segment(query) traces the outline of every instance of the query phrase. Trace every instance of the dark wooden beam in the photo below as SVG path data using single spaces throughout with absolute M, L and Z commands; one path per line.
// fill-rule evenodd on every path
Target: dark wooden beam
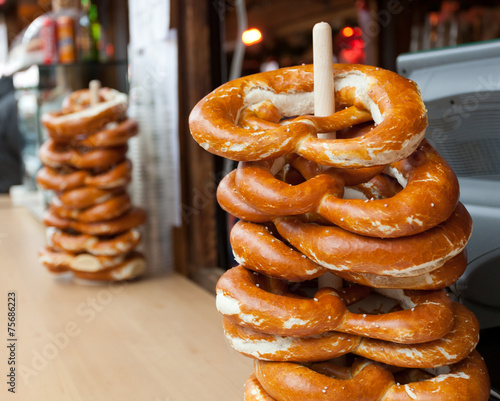
M 200 270 L 216 267 L 218 263 L 217 250 L 217 241 L 214 156 L 202 149 L 192 138 L 189 131 L 188 122 L 189 113 L 199 100 L 213 89 L 211 65 L 210 25 L 209 19 L 211 2 L 204 0 L 183 0 L 177 2 L 175 7 L 178 12 L 176 22 L 178 26 L 179 40 L 179 131 L 181 158 L 181 173 L 183 196 L 183 205 L 182 228 L 175 234 L 178 246 L 176 250 L 176 267 L 178 271 L 194 279 L 201 277 Z

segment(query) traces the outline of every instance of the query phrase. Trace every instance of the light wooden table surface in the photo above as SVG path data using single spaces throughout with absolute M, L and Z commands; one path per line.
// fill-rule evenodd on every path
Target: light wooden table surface
M 59 401 L 99 400 L 110 401 L 199 401 L 208 400 L 227 401 L 242 400 L 244 383 L 252 370 L 252 362 L 232 350 L 223 337 L 221 318 L 215 308 L 215 297 L 181 276 L 175 275 L 112 286 L 93 286 L 77 284 L 68 279 L 60 279 L 48 273 L 37 261 L 37 250 L 45 244 L 44 227 L 24 208 L 0 208 L 0 331 L 0 400 Z M 7 297 L 10 291 L 16 292 L 16 394 L 9 393 L 6 378 L 8 371 Z

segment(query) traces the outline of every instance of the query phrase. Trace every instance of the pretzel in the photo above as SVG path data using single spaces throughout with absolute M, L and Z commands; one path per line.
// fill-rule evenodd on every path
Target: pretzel
M 129 146 L 124 145 L 115 147 L 78 150 L 64 145 L 60 145 L 51 139 L 49 139 L 40 146 L 39 155 L 40 159 L 43 164 L 52 168 L 71 167 L 79 169 L 104 169 L 114 165 L 120 162 L 124 159 Z
M 124 192 L 124 188 L 122 187 L 107 189 L 101 189 L 97 187 L 88 186 L 71 189 L 60 193 L 53 199 L 53 203 L 60 204 L 64 206 L 79 209 L 83 209 L 106 201 Z
M 127 141 L 139 132 L 139 126 L 136 121 L 129 118 L 119 122 L 111 122 L 106 125 L 103 130 L 97 131 L 82 139 L 76 139 L 70 142 L 73 146 L 79 146 L 91 148 L 95 148 L 115 146 L 125 145 Z
M 128 118 L 119 122 L 113 121 L 104 126 L 104 129 L 98 131 L 90 134 L 82 139 L 75 139 L 70 142 L 71 145 L 79 147 L 86 147 L 90 148 L 103 147 L 113 147 L 123 145 L 125 145 L 129 139 L 138 133 L 138 122 L 132 119 Z
M 222 209 L 228 213 L 240 219 L 257 223 L 263 223 L 272 221 L 277 216 L 272 216 L 261 212 L 245 202 L 235 189 L 234 181 L 235 181 L 236 170 L 233 170 L 221 180 L 217 188 L 217 200 Z
M 129 211 L 132 207 L 130 196 L 124 193 L 85 209 L 77 209 L 64 206 L 56 202 L 51 202 L 50 207 L 51 211 L 60 218 L 66 219 L 70 219 L 89 223 L 109 220 L 112 219 L 117 218 Z
M 120 163 L 103 172 L 93 173 L 87 170 L 76 170 L 56 169 L 46 166 L 42 167 L 37 174 L 37 181 L 38 185 L 47 190 L 60 191 L 68 190 L 86 186 L 92 186 L 101 189 L 111 189 L 127 185 L 131 179 L 131 161 L 127 159 Z
M 137 227 L 145 223 L 146 215 L 142 209 L 136 208 L 132 208 L 129 212 L 117 218 L 111 220 L 87 223 L 67 219 L 63 219 L 59 217 L 49 209 L 44 215 L 43 220 L 44 224 L 48 226 L 55 227 L 62 230 L 73 230 L 83 234 L 94 235 L 115 235 Z
M 145 269 L 145 260 L 143 255 L 137 252 L 132 252 L 124 258 L 123 262 L 114 267 L 93 272 L 74 270 L 66 266 L 57 266 L 50 264 L 44 264 L 50 272 L 58 274 L 69 272 L 71 272 L 76 278 L 84 280 L 101 281 L 121 281 L 134 279 L 144 273 Z
M 79 253 L 86 252 L 95 255 L 102 255 L 111 256 L 130 252 L 140 243 L 141 235 L 137 229 L 132 229 L 116 236 L 111 238 L 94 236 L 83 234 L 71 234 L 57 229 L 53 227 L 47 227 L 47 242 L 52 249 L 59 251 L 65 251 L 75 253 Z
M 237 170 L 233 170 L 221 180 L 217 188 L 217 199 L 222 209 L 234 216 L 242 220 L 260 223 L 272 222 L 277 216 L 270 215 L 262 212 L 246 202 L 236 189 L 235 180 Z M 401 190 L 398 184 L 387 176 L 381 174 L 374 177 L 366 183 L 362 183 L 345 189 L 349 191 L 357 192 L 369 198 L 378 197 L 391 197 Z M 304 182 L 303 177 L 288 163 L 278 174 L 283 176 L 283 181 L 290 179 L 295 180 L 299 183 Z M 361 177 L 357 176 L 357 172 L 352 170 L 347 173 L 336 168 L 336 175 L 341 174 L 344 180 L 348 178 L 352 182 L 359 182 Z M 319 221 L 329 223 L 323 218 L 313 213 L 308 215 L 310 217 L 314 216 Z M 373 167 L 371 172 L 367 173 L 369 177 L 373 174 Z M 383 169 L 377 168 L 377 172 Z M 319 167 L 315 163 L 314 167 Z M 328 170 L 334 170 L 333 167 Z M 360 170 L 368 170 L 366 169 L 357 169 Z M 302 162 L 306 159 L 301 159 Z
M 283 242 L 275 237 L 270 229 L 266 226 L 242 221 L 238 221 L 233 227 L 230 233 L 230 240 L 231 246 L 236 262 L 248 269 L 261 273 L 268 275 L 267 276 L 299 282 L 316 278 L 327 272 L 326 268 L 314 262 L 301 253 L 291 248 Z
M 472 312 L 461 304 L 453 303 L 453 310 L 455 315 L 453 329 L 442 338 L 428 342 L 416 344 L 401 344 L 333 331 L 314 336 L 298 337 L 279 336 L 271 334 L 262 333 L 239 325 L 224 317 L 223 321 L 224 333 L 232 347 L 245 356 L 262 360 L 304 362 L 314 362 L 328 360 L 348 353 L 352 353 L 379 362 L 396 366 L 410 368 L 430 368 L 447 365 L 458 362 L 466 358 L 479 342 L 479 323 Z
M 404 401 L 423 400 L 446 401 L 467 401 L 473 399 L 477 401 L 488 401 L 490 384 L 485 363 L 477 351 L 473 351 L 466 359 L 436 372 L 436 376 L 426 380 L 404 384 L 396 383 L 392 374 L 388 369 L 367 360 L 356 360 L 351 368 L 341 368 L 325 363 L 308 367 L 292 363 L 255 361 L 255 375 L 251 376 L 245 388 L 245 401 L 263 400 L 268 401 L 303 401 L 305 393 L 308 400 L 331 400 Z
M 119 281 L 132 280 L 143 274 L 145 270 L 145 259 L 143 255 L 137 252 L 132 252 L 121 265 L 110 269 L 103 270 L 96 272 L 73 271 L 74 276 L 79 279 L 97 281 Z
M 202 99 L 191 112 L 189 122 L 192 135 L 201 146 L 210 152 L 233 160 L 244 161 L 270 160 L 293 152 L 322 165 L 340 167 L 361 167 L 393 163 L 410 155 L 424 137 L 427 123 L 426 111 L 417 87 L 414 83 L 392 72 L 369 66 L 334 64 L 336 110 L 341 110 L 330 117 L 301 116 L 283 125 L 276 124 L 270 129 L 246 129 L 238 126 L 238 116 L 245 107 L 250 107 L 268 99 L 280 110 L 280 115 L 286 117 L 313 113 L 313 65 L 306 65 L 243 77 L 223 85 Z M 315 138 L 317 133 L 337 131 L 373 119 L 377 126 L 363 137 L 332 140 Z
M 440 338 L 448 333 L 453 326 L 454 317 L 451 301 L 444 290 L 425 292 L 394 290 L 387 296 L 398 298 L 405 310 L 378 315 L 357 314 L 348 311 L 345 303 L 335 290 L 328 288 L 321 288 L 312 299 L 295 296 L 285 289 L 281 289 L 279 295 L 266 290 L 258 280 L 258 276 L 239 266 L 227 271 L 220 279 L 217 285 L 217 310 L 235 323 L 264 333 L 300 337 L 316 335 L 329 331 L 337 331 L 406 344 L 412 344 L 431 341 Z
M 306 257 L 332 271 L 348 274 L 358 273 L 396 277 L 398 278 L 420 276 L 431 272 L 441 267 L 449 260 L 463 251 L 472 231 L 472 221 L 465 207 L 460 202 L 451 217 L 443 223 L 422 233 L 403 238 L 383 239 L 365 237 L 345 231 L 338 227 L 303 223 L 297 217 L 275 218 L 274 223 L 279 234 Z M 259 244 L 269 250 L 265 258 L 277 258 L 284 254 L 287 259 L 291 258 L 298 262 L 299 254 L 287 251 L 281 241 L 260 230 L 253 228 L 263 238 L 259 238 Z M 309 264 L 309 268 L 300 269 L 297 274 L 310 274 L 310 279 L 319 276 L 318 268 Z M 236 256 L 243 265 L 247 265 L 245 258 L 249 257 L 248 252 L 240 250 L 233 238 L 233 244 L 236 249 Z M 246 249 L 255 248 L 256 244 L 241 244 Z M 299 279 L 290 271 L 289 280 Z M 270 250 L 280 253 L 273 256 L 269 255 Z M 259 263 L 254 260 L 250 265 L 258 267 Z M 262 260 L 257 254 L 255 258 Z M 237 229 L 235 236 L 239 233 Z
M 440 267 L 427 273 L 415 276 L 403 277 L 382 276 L 374 274 L 357 273 L 345 271 L 339 272 L 337 270 L 335 274 L 342 278 L 359 284 L 382 289 L 386 288 L 391 289 L 433 290 L 445 288 L 455 283 L 465 271 L 467 266 L 467 256 L 465 249 L 461 252 L 447 261 Z
M 397 277 L 405 277 L 425 274 L 441 266 L 448 260 L 462 252 L 471 235 L 472 227 L 471 216 L 460 202 L 450 218 L 441 224 L 421 233 L 408 237 L 385 239 L 363 237 L 344 230 L 338 227 L 304 223 L 295 217 L 278 218 L 274 220 L 277 231 L 289 243 L 315 262 L 333 271 L 346 271 L 358 273 L 365 273 Z
M 429 229 L 446 220 L 456 208 L 459 195 L 458 180 L 449 166 L 426 141 L 408 158 L 390 165 L 386 170 L 393 176 L 399 179 L 404 189 L 391 198 L 377 199 L 369 202 L 359 199 L 342 199 L 344 185 L 354 186 L 374 177 L 364 175 L 357 170 L 357 178 L 350 177 L 348 169 L 341 174 L 336 170 L 325 170 L 301 184 L 293 186 L 276 179 L 270 170 L 271 162 L 245 162 L 239 164 L 235 177 L 235 188 L 245 202 L 258 211 L 273 216 L 285 216 L 316 212 L 329 221 L 344 229 L 358 234 L 377 237 L 390 238 L 417 234 Z
M 128 101 L 127 95 L 109 88 L 101 88 L 99 91 L 99 103 L 94 106 L 90 106 L 90 97 L 88 89 L 81 90 L 74 92 L 63 101 L 63 111 L 44 113 L 41 120 L 47 130 L 50 137 L 60 142 L 67 142 L 72 139 L 85 137 L 104 127 L 111 122 L 121 120 L 125 117 Z
M 95 272 L 116 267 L 124 262 L 125 258 L 124 254 L 110 256 L 98 255 L 94 255 L 86 253 L 75 254 L 63 251 L 57 251 L 45 246 L 39 253 L 39 261 L 43 264 L 52 268 L 61 269 L 61 271 L 69 270 L 73 270 L 91 272 Z
M 245 268 L 275 278 L 299 282 L 316 278 L 327 272 L 327 268 L 316 263 L 300 252 L 294 249 L 275 236 L 275 228 L 243 221 L 239 221 L 233 227 L 230 234 L 231 247 L 236 261 Z M 444 288 L 454 283 L 464 273 L 467 263 L 466 253 L 462 251 L 456 256 L 448 260 L 441 267 L 421 275 L 406 277 L 381 276 L 373 274 L 356 273 L 351 271 L 335 271 L 335 274 L 350 281 L 376 288 L 399 288 L 419 290 L 432 290 Z

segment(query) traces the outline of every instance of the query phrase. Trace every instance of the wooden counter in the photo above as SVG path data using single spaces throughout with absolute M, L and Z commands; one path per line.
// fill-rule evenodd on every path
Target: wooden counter
M 215 307 L 215 297 L 181 276 L 176 275 L 111 286 L 94 286 L 77 284 L 69 279 L 58 278 L 47 272 L 37 261 L 37 250 L 45 244 L 44 229 L 25 208 L 3 207 L 0 211 L 0 297 L 3 303 L 0 307 L 0 370 L 1 374 L 0 399 L 21 401 L 77 401 L 81 400 L 132 401 L 197 401 L 204 400 L 231 401 L 243 399 L 243 385 L 252 370 L 252 362 L 232 350 L 224 339 L 220 317 Z M 9 393 L 6 378 L 8 371 L 7 297 L 10 291 L 16 292 L 16 394 Z

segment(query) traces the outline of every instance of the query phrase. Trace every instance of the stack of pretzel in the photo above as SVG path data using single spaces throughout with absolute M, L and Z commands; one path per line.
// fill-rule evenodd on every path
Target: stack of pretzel
M 52 273 L 73 272 L 75 277 L 88 280 L 109 281 L 129 280 L 138 276 L 146 269 L 143 255 L 135 250 L 141 239 L 138 227 L 145 222 L 145 212 L 133 206 L 125 188 L 131 180 L 131 163 L 126 157 L 128 139 L 138 133 L 138 124 L 125 116 L 128 104 L 126 95 L 110 88 L 101 88 L 93 92 L 87 89 L 75 91 L 64 100 L 62 111 L 43 114 L 42 122 L 48 133 L 49 138 L 40 148 L 39 155 L 43 165 L 37 176 L 37 183 L 44 189 L 54 191 L 54 195 L 44 218 L 47 229 L 48 246 L 40 251 L 39 259 Z
M 216 306 L 223 315 L 224 334 L 236 351 L 255 359 L 255 370 L 245 386 L 246 401 L 359 400 L 488 400 L 490 385 L 484 361 L 475 349 L 479 336 L 478 320 L 466 307 L 450 299 L 445 288 L 455 282 L 466 269 L 465 246 L 471 234 L 472 221 L 465 207 L 459 202 L 458 180 L 449 166 L 424 138 L 427 124 L 426 110 L 416 84 L 396 74 L 374 67 L 355 65 L 334 65 L 336 113 L 328 117 L 314 117 L 313 65 L 305 65 L 241 78 L 225 84 L 201 100 L 190 115 L 190 131 L 197 142 L 207 151 L 239 162 L 238 167 L 224 178 L 216 191 L 221 208 L 240 219 L 230 233 L 231 244 L 238 266 L 228 270 L 218 281 Z M 320 276 L 332 273 L 343 279 L 343 288 L 317 287 Z M 337 131 L 337 139 L 319 139 L 316 134 Z

